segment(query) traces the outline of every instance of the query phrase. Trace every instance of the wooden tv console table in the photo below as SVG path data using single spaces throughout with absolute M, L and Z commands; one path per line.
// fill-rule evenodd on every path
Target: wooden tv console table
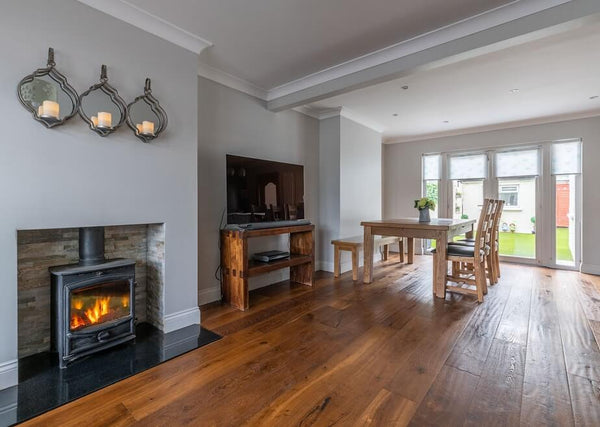
M 249 297 L 248 278 L 280 269 L 290 267 L 290 281 L 312 286 L 314 271 L 314 225 L 309 225 L 287 226 L 274 228 L 247 230 L 221 230 L 221 262 L 224 299 L 233 307 L 243 311 L 249 309 Z M 248 259 L 248 239 L 254 237 L 271 236 L 289 233 L 290 249 L 290 258 L 267 263 L 255 262 Z

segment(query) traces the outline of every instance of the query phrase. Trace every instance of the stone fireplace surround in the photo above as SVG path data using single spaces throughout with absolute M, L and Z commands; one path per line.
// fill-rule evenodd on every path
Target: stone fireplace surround
M 78 228 L 53 229 L 19 230 L 17 234 L 18 304 L 18 357 L 21 358 L 50 350 L 50 332 L 51 324 L 50 309 L 51 299 L 49 267 L 78 262 Z M 164 224 L 138 224 L 140 225 L 105 226 L 105 255 L 107 259 L 120 258 L 130 258 L 136 260 L 136 317 L 138 323 L 147 322 L 163 331 L 164 306 L 164 289 L 165 241 Z

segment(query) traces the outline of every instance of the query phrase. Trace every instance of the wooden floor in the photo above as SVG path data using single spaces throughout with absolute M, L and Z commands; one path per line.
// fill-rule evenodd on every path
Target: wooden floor
M 600 277 L 534 267 L 503 264 L 501 283 L 491 288 L 484 303 L 479 306 L 473 298 L 449 295 L 445 301 L 432 298 L 430 257 L 416 257 L 415 265 L 400 265 L 392 260 L 377 266 L 373 284 L 353 283 L 348 272 L 335 281 L 330 274 L 321 274 L 314 289 L 284 284 L 253 292 L 250 311 L 243 313 L 218 305 L 202 310 L 203 325 L 225 336 L 222 340 L 187 354 L 55 410 L 27 423 L 31 426 L 106 425 L 165 426 L 252 426 L 366 425 L 397 426 L 407 425 L 456 426 L 526 425 L 537 426 L 600 425 L 600 353 L 592 331 L 600 332 Z

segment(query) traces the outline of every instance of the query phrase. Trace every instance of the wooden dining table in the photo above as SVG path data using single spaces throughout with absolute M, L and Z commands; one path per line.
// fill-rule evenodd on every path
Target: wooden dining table
M 373 278 L 374 235 L 402 237 L 407 238 L 407 263 L 413 263 L 414 255 L 414 239 L 416 238 L 436 240 L 436 257 L 432 257 L 433 262 L 437 262 L 437 268 L 432 269 L 436 273 L 433 279 L 433 289 L 434 295 L 440 298 L 445 298 L 446 291 L 445 278 L 447 271 L 447 263 L 446 258 L 447 244 L 453 237 L 463 234 L 468 238 L 473 237 L 475 219 L 458 219 L 436 218 L 427 223 L 419 222 L 418 218 L 402 218 L 397 219 L 366 221 L 360 222 L 364 230 L 364 240 L 363 244 L 364 258 L 364 283 L 371 283 Z

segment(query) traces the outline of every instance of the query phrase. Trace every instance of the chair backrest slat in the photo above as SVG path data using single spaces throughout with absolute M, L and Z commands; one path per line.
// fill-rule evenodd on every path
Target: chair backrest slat
M 499 234 L 499 227 L 500 221 L 503 211 L 503 209 L 505 202 L 504 200 L 497 200 L 498 205 L 496 210 L 496 214 L 494 220 L 492 230 L 492 242 L 498 242 Z
M 475 259 L 480 259 L 483 253 L 487 252 L 496 236 L 493 231 L 498 221 L 497 216 L 501 205 L 499 200 L 489 199 L 485 199 L 482 208 L 477 229 L 477 233 L 475 241 L 474 253 Z
M 476 233 L 475 240 L 474 255 L 476 259 L 479 258 L 479 254 L 481 249 L 485 247 L 485 242 L 487 231 L 489 227 L 487 223 L 489 215 L 490 209 L 490 199 L 485 199 L 482 207 Z

